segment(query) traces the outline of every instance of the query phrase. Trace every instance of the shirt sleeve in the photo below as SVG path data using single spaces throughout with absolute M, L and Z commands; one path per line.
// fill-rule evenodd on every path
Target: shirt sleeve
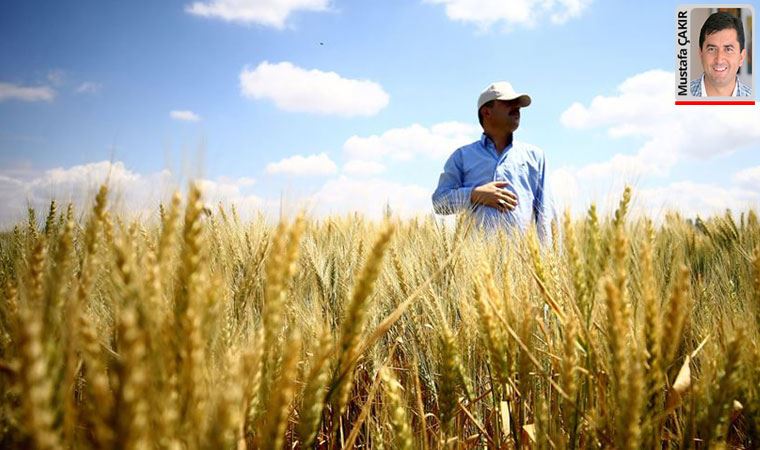
M 445 164 L 443 173 L 440 175 L 437 188 L 432 196 L 432 200 L 434 211 L 438 214 L 454 214 L 471 207 L 471 198 L 472 187 L 464 187 L 464 176 L 461 153 L 460 151 L 455 151 L 449 158 Z

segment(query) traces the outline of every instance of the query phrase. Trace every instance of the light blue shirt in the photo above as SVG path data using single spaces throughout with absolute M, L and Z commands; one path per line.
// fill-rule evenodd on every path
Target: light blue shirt
M 507 226 L 524 233 L 532 223 L 536 224 L 539 237 L 543 243 L 548 241 L 552 211 L 548 194 L 545 189 L 545 160 L 543 151 L 536 146 L 514 141 L 499 154 L 490 138 L 483 134 L 480 140 L 457 149 L 448 159 L 440 176 L 438 186 L 432 197 L 435 212 L 439 214 L 450 214 L 469 210 L 474 214 L 476 221 L 487 228 L 494 228 L 498 226 Z M 470 198 L 473 188 L 494 181 L 505 181 L 510 184 L 505 188 L 517 195 L 518 205 L 514 210 L 504 212 L 492 207 L 472 203 Z
M 690 82 L 690 92 L 693 96 L 700 97 L 707 96 L 704 84 L 704 72 L 700 77 Z M 732 96 L 735 97 L 752 97 L 752 92 L 751 87 L 741 82 L 737 76 L 735 87 Z

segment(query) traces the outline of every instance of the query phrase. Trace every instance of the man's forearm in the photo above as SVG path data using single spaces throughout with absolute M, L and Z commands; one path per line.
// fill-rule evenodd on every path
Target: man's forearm
M 461 188 L 451 189 L 433 197 L 433 201 L 434 211 L 438 214 L 446 215 L 449 214 L 454 214 L 466 209 L 469 209 L 471 205 L 472 188 L 468 187 L 463 187 Z

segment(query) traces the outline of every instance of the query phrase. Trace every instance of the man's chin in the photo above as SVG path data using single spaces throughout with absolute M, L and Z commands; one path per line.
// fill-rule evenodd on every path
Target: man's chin
M 727 74 L 720 74 L 718 75 L 708 75 L 707 78 L 710 83 L 714 86 L 719 87 L 724 87 L 731 83 L 735 78 Z

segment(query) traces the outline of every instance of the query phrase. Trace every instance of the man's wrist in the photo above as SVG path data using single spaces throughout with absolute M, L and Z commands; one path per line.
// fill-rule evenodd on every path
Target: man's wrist
M 470 187 L 468 188 L 463 188 L 469 190 L 468 195 L 465 197 L 469 199 L 469 201 L 470 206 L 480 203 L 479 202 L 479 191 L 477 191 L 477 187 Z
M 472 188 L 470 191 L 469 196 L 470 202 L 471 204 L 475 204 L 478 203 L 478 193 L 477 188 Z

